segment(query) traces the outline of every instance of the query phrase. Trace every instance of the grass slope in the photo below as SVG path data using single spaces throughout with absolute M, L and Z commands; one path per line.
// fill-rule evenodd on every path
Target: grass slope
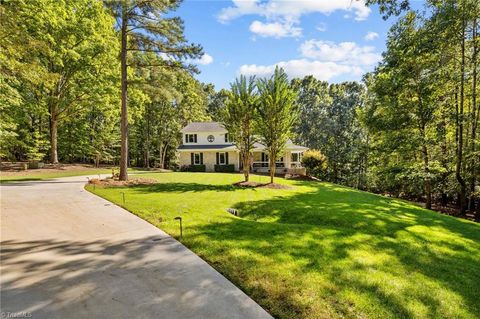
M 68 166 L 57 169 L 46 168 L 40 169 L 32 169 L 24 171 L 0 171 L 0 183 L 5 183 L 23 181 L 30 181 L 43 180 L 55 178 L 78 176 L 88 175 L 107 174 L 111 175 L 113 169 L 108 167 L 103 168 L 99 168 L 71 165 L 73 166 Z M 136 168 L 128 168 L 129 173 L 142 174 L 144 170 Z
M 55 178 L 75 176 L 89 175 L 104 174 L 111 174 L 111 169 L 105 169 L 101 168 L 97 169 L 93 168 L 94 169 L 87 169 L 75 171 L 49 171 L 48 169 L 30 170 L 25 172 L 5 173 L 0 173 L 0 183 L 5 183 L 23 181 L 32 181 L 50 179 Z
M 172 218 L 182 215 L 184 224 L 184 243 L 241 288 L 275 317 L 282 318 L 477 318 L 480 313 L 480 226 L 471 222 L 442 215 L 421 208 L 413 204 L 326 183 L 277 180 L 281 183 L 292 185 L 294 189 L 240 189 L 230 185 L 242 179 L 241 175 L 204 173 L 160 173 L 141 176 L 158 179 L 159 184 L 126 188 L 96 188 L 95 193 L 126 208 L 177 238 L 179 234 L 178 223 Z M 225 212 L 228 207 L 237 208 L 241 214 L 240 219 Z M 252 181 L 267 182 L 267 177 L 253 176 Z M 121 192 L 125 192 L 126 202 L 123 206 Z

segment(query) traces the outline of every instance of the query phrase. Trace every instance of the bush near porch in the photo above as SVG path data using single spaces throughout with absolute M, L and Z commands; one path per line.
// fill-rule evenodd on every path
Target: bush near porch
M 229 164 L 225 165 L 214 165 L 214 168 L 215 172 L 234 172 L 235 170 L 235 166 L 232 164 Z
M 199 165 L 185 165 L 181 167 L 181 171 L 184 172 L 206 172 L 206 166 L 203 164 Z

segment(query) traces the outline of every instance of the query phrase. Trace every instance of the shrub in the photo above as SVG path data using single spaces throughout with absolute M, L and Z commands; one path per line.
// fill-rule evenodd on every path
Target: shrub
M 206 166 L 202 164 L 203 165 L 185 165 L 181 167 L 181 171 L 192 172 L 205 172 L 206 170 Z
M 327 165 L 327 160 L 325 156 L 318 150 L 309 150 L 304 153 L 302 159 L 302 164 L 306 169 L 307 175 L 319 177 L 323 174 L 326 169 Z
M 214 168 L 215 172 L 234 172 L 235 170 L 235 168 L 233 164 L 229 164 L 225 165 L 215 165 Z

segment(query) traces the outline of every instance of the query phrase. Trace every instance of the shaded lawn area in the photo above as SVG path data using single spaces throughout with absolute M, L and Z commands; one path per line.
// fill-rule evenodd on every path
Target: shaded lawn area
M 243 290 L 274 316 L 281 318 L 478 318 L 480 311 L 480 225 L 429 211 L 407 202 L 383 197 L 327 183 L 276 179 L 280 183 L 291 185 L 294 189 L 240 188 L 230 185 L 241 180 L 243 176 L 235 174 L 194 173 L 162 173 L 141 175 L 160 181 L 155 185 L 117 188 L 86 188 L 99 195 L 124 207 L 178 238 L 179 228 L 174 216 L 182 216 L 184 225 L 183 243 L 203 258 Z M 230 207 L 237 208 L 241 215 L 238 219 L 224 211 Z M 252 176 L 252 182 L 267 182 L 268 177 Z M 122 192 L 125 193 L 126 203 L 122 203 Z

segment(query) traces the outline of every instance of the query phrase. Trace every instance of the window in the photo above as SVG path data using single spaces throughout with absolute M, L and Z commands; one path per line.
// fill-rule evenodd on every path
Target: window
M 292 153 L 291 156 L 291 161 L 294 162 L 298 162 L 298 153 Z
M 230 134 L 226 133 L 225 134 L 225 143 L 233 143 L 233 140 Z
M 219 153 L 219 164 L 221 165 L 225 165 L 226 163 L 226 156 L 224 152 L 220 152 L 222 153 Z
M 295 152 L 291 154 L 291 162 L 299 162 L 301 161 L 302 153 L 300 152 Z
M 185 134 L 185 143 L 197 143 L 197 134 Z
M 267 154 L 263 152 L 262 153 L 261 161 L 263 162 L 267 162 L 269 161 L 268 156 L 268 154 Z
M 201 153 L 194 153 L 194 161 L 193 161 L 194 163 L 192 164 L 197 165 L 201 165 L 201 160 L 202 158 Z
M 207 138 L 207 141 L 211 143 L 214 142 L 215 138 L 213 135 L 209 135 Z

